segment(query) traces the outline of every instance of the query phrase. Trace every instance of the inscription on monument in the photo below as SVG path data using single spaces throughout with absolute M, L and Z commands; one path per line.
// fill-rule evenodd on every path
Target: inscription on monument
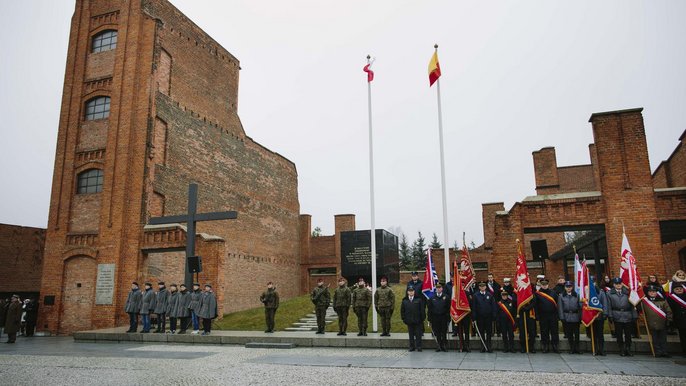
M 115 264 L 98 264 L 97 272 L 96 291 L 96 305 L 109 305 L 113 304 L 114 282 L 115 268 Z
M 346 231 L 341 233 L 341 263 L 342 275 L 350 282 L 356 282 L 358 277 L 364 277 L 369 283 L 371 279 L 371 272 L 370 231 Z M 388 276 L 390 282 L 395 283 L 399 280 L 398 241 L 396 236 L 382 229 L 376 229 L 377 283 L 380 276 Z

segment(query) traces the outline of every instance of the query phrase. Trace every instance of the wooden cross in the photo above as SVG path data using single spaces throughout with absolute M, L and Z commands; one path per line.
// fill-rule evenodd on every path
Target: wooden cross
M 159 217 L 149 218 L 149 225 L 158 225 L 176 223 L 187 223 L 186 240 L 186 253 L 185 276 L 184 282 L 187 288 L 192 288 L 193 278 L 189 268 L 189 258 L 195 255 L 195 234 L 196 222 L 201 221 L 208 221 L 232 219 L 236 219 L 238 215 L 237 211 L 214 212 L 197 214 L 197 202 L 198 184 L 191 183 L 189 187 L 187 214 L 181 215 Z

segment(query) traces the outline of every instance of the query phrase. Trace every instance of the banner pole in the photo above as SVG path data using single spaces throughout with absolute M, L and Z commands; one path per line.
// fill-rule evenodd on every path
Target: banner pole
M 378 318 L 376 310 L 376 304 L 374 304 L 374 295 L 376 291 L 377 269 L 376 258 L 375 218 L 375 206 L 374 183 L 373 148 L 372 113 L 371 82 L 368 78 L 368 115 L 369 137 L 370 192 L 370 202 L 371 220 L 370 235 L 371 243 L 370 248 L 372 284 L 372 308 L 373 316 L 372 325 L 374 333 L 378 331 Z M 369 66 L 370 62 L 371 56 L 367 54 L 367 62 Z

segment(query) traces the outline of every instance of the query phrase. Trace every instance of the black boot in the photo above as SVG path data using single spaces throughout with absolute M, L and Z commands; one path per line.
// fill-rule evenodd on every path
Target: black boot
M 552 345 L 552 350 L 554 353 L 558 353 L 559 355 L 559 352 L 558 345 L 554 343 Z
M 548 353 L 549 351 L 549 345 L 548 343 L 544 343 L 543 345 L 542 343 L 542 352 L 544 353 Z

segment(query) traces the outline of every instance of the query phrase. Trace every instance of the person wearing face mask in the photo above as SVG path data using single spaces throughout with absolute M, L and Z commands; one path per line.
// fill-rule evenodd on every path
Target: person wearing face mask
M 382 276 L 380 280 L 381 285 L 376 291 L 374 295 L 374 303 L 381 320 L 382 330 L 381 336 L 390 337 L 391 319 L 394 310 L 395 300 L 395 296 L 393 290 L 388 285 L 388 277 Z
M 358 281 L 358 286 L 352 291 L 352 306 L 358 320 L 358 332 L 357 336 L 367 336 L 367 321 L 370 305 L 371 307 L 371 292 L 367 289 L 364 278 L 360 277 Z
M 279 296 L 273 283 L 271 281 L 267 283 L 267 289 L 262 293 L 260 297 L 260 301 L 264 304 L 265 311 L 265 315 L 266 327 L 265 333 L 273 333 L 275 326 L 275 314 L 279 306 Z
M 317 322 L 318 329 L 316 334 L 324 334 L 326 326 L 325 318 L 326 314 L 326 311 L 330 305 L 331 300 L 330 293 L 328 289 L 328 285 L 324 286 L 323 279 L 319 278 L 317 283 L 317 287 L 314 288 L 311 294 L 311 300 L 315 307 L 315 311 Z
M 341 277 L 338 282 L 338 286 L 334 292 L 333 305 L 335 311 L 338 317 L 339 331 L 337 335 L 342 336 L 347 336 L 347 320 L 352 298 L 352 293 L 348 286 L 345 278 Z

